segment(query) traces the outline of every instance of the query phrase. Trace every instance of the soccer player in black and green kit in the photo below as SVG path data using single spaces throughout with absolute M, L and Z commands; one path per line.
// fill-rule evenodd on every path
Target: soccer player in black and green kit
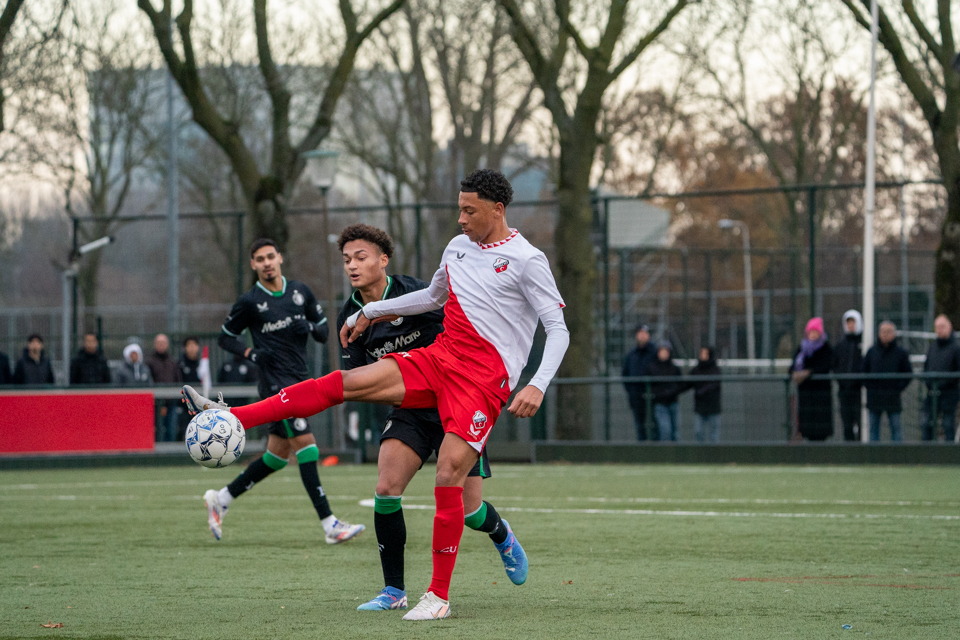
M 421 466 L 439 448 L 444 436 L 443 426 L 437 409 L 411 409 L 393 408 L 385 425 L 380 440 L 374 520 L 385 586 L 375 598 L 359 606 L 357 610 L 386 610 L 407 608 L 404 580 L 404 554 L 406 531 L 401 502 L 402 492 Z M 373 300 L 389 299 L 427 287 L 427 283 L 406 275 L 388 276 L 386 269 L 393 252 L 393 242 L 383 230 L 362 223 L 345 228 L 337 242 L 343 256 L 345 270 L 355 290 L 338 315 L 338 331 L 348 317 Z M 362 337 L 342 351 L 343 369 L 353 369 L 375 362 L 388 353 L 399 352 L 430 345 L 443 330 L 443 310 L 437 310 L 372 325 Z M 517 585 L 526 581 L 528 566 L 525 554 L 509 526 L 489 503 L 482 500 L 482 480 L 492 475 L 485 450 L 467 477 L 463 495 L 465 523 L 469 528 L 487 533 L 499 552 L 509 579 Z
M 259 393 L 262 398 L 270 397 L 286 387 L 309 378 L 306 362 L 306 343 L 308 336 L 321 343 L 327 340 L 329 328 L 321 307 L 308 287 L 301 282 L 286 279 L 282 274 L 283 258 L 273 240 L 259 239 L 251 245 L 251 267 L 257 274 L 258 282 L 234 304 L 223 326 L 217 344 L 228 352 L 243 356 L 257 365 L 260 372 Z M 333 516 L 319 478 L 317 467 L 319 452 L 313 435 L 308 429 L 306 420 L 298 419 L 271 423 L 268 428 L 267 451 L 226 487 L 219 490 L 208 490 L 205 494 L 210 529 L 217 540 L 221 539 L 223 518 L 232 501 L 274 472 L 286 466 L 291 452 L 296 455 L 303 484 L 321 520 L 327 543 L 334 544 L 346 541 L 363 531 L 365 525 L 352 525 Z M 239 337 L 246 328 L 251 332 L 253 347 L 249 348 Z

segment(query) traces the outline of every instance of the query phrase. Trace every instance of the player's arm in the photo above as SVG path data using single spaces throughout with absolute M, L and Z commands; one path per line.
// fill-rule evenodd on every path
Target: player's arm
M 366 364 L 366 353 L 360 342 L 353 342 L 344 347 L 341 344 L 341 370 L 351 370 Z M 342 312 L 337 322 L 338 334 L 345 324 L 346 315 Z
M 218 338 L 217 343 L 220 348 L 228 352 L 249 359 L 257 364 L 257 354 L 239 337 L 248 326 L 248 317 L 247 306 L 241 298 L 233 306 L 221 328 L 221 332 Z
M 359 337 L 367 327 L 376 322 L 390 320 L 402 316 L 418 315 L 442 308 L 449 296 L 445 267 L 441 265 L 427 288 L 415 291 L 390 299 L 372 302 L 366 305 L 359 311 L 348 317 L 340 333 L 341 345 L 345 347 Z
M 307 294 L 305 298 L 304 310 L 305 320 L 304 332 L 312 336 L 316 342 L 323 343 L 327 341 L 329 334 L 329 323 L 323 312 L 322 308 L 311 291 L 307 290 Z
M 519 418 L 528 418 L 533 416 L 539 408 L 550 382 L 558 370 L 569 344 L 569 332 L 566 326 L 562 310 L 564 306 L 548 263 L 542 254 L 528 262 L 520 279 L 521 292 L 535 310 L 536 309 L 547 335 L 542 359 L 539 367 L 529 384 L 518 393 L 508 408 L 509 412 Z

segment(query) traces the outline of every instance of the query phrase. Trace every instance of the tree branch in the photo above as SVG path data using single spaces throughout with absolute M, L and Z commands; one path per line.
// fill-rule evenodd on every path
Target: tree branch
M 667 29 L 669 25 L 678 14 L 689 4 L 690 0 L 677 0 L 676 4 L 669 11 L 661 20 L 659 24 L 638 42 L 636 46 L 629 52 L 610 74 L 611 81 L 619 77 L 660 34 Z
M 905 12 L 910 22 L 928 48 L 938 59 L 942 58 L 942 49 L 941 44 L 937 43 L 930 31 L 926 27 L 918 15 L 913 0 L 902 0 L 902 4 Z
M 266 0 L 254 0 L 254 12 L 259 66 L 265 82 L 265 86 L 272 105 L 272 155 L 271 162 L 273 175 L 281 175 L 289 165 L 291 150 L 288 135 L 290 120 L 289 111 L 291 95 L 277 69 L 270 46 L 266 10 Z

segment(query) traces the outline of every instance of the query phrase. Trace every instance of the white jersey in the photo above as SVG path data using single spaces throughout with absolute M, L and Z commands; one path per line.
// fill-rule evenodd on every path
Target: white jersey
M 447 246 L 430 288 L 445 288 L 449 295 L 445 305 L 445 332 L 437 339 L 455 349 L 460 342 L 474 355 L 486 341 L 498 355 L 508 376 L 510 389 L 515 388 L 528 359 L 539 317 L 550 310 L 563 308 L 564 304 L 545 255 L 530 243 L 515 229 L 511 229 L 511 236 L 499 242 L 486 245 L 470 241 L 466 235 L 456 236 Z

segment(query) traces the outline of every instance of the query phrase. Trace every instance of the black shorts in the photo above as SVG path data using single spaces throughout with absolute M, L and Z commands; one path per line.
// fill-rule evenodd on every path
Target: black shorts
M 263 426 L 268 434 L 288 439 L 311 433 L 309 426 L 306 420 L 302 418 L 285 420 L 269 423 Z
M 445 434 L 439 414 L 436 409 L 399 409 L 394 409 L 388 419 L 380 436 L 380 442 L 389 439 L 397 439 L 410 447 L 421 459 L 421 465 L 428 460 L 431 454 L 438 452 Z M 468 474 L 468 477 L 488 478 L 492 475 L 484 447 L 477 462 Z

